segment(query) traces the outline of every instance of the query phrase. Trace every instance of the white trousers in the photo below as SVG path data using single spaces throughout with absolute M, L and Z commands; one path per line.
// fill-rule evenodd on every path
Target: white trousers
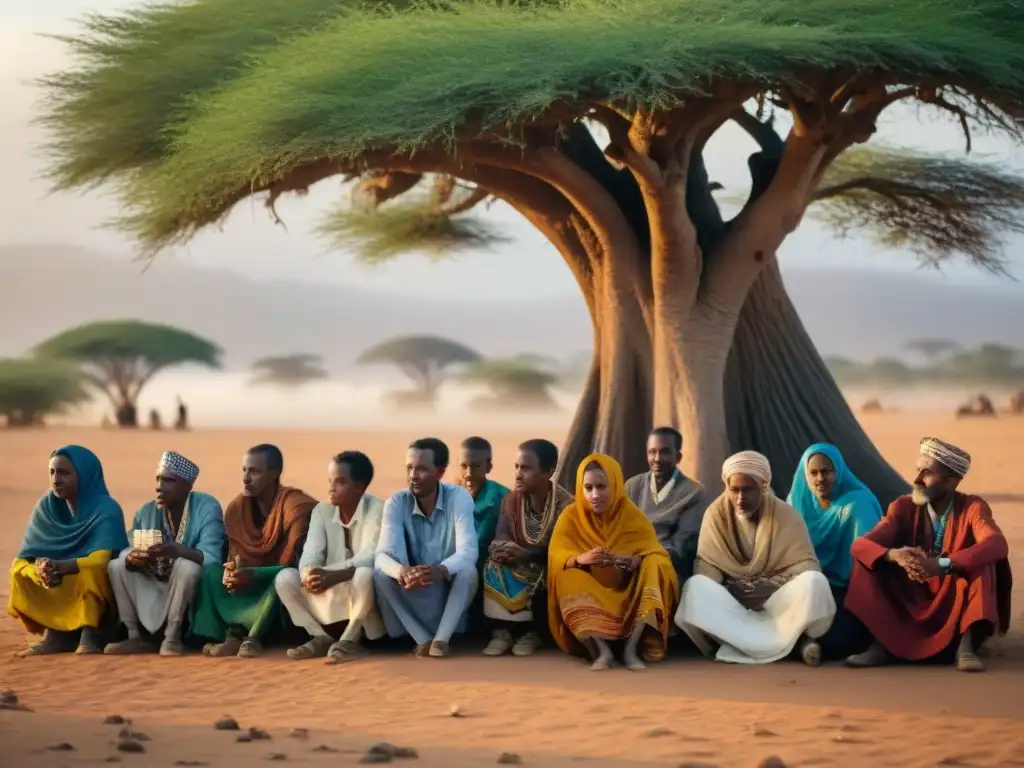
M 174 562 L 169 581 L 163 582 L 143 573 L 128 570 L 125 563 L 126 551 L 117 559 L 109 562 L 108 571 L 120 618 L 131 633 L 137 633 L 140 625 L 150 633 L 157 633 L 166 622 L 167 627 L 165 635 L 167 639 L 180 640 L 181 626 L 187 611 L 192 602 L 203 572 L 202 566 L 186 558 L 177 558 Z
M 384 624 L 376 608 L 373 581 L 373 568 L 357 568 L 351 581 L 336 585 L 320 594 L 312 594 L 303 588 L 299 571 L 292 567 L 279 572 L 275 579 L 275 588 L 278 596 L 295 625 L 304 629 L 311 637 L 328 635 L 323 626 L 348 621 L 340 640 L 359 642 L 364 632 L 367 638 L 372 640 L 383 636 L 385 632 Z
M 725 662 L 751 664 L 765 664 L 784 658 L 791 653 L 801 636 L 820 637 L 829 629 L 837 609 L 827 578 L 819 571 L 806 571 L 784 585 L 767 600 L 761 611 L 749 610 L 739 603 L 725 587 L 704 576 L 696 575 L 685 581 L 675 622 L 693 641 L 704 654 Z M 716 653 L 713 649 L 715 641 L 720 645 Z

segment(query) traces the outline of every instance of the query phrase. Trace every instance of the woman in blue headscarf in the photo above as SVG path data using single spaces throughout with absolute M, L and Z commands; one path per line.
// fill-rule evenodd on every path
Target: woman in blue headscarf
M 102 653 L 102 644 L 97 630 L 104 616 L 115 604 L 107 572 L 107 563 L 128 545 L 123 513 L 119 505 L 108 493 L 99 459 L 85 447 L 72 445 L 59 448 L 51 454 L 49 464 L 50 489 L 36 504 L 10 575 L 9 614 L 20 621 L 27 630 L 36 634 L 45 633 L 44 640 L 26 651 L 31 655 L 76 651 L 80 653 Z
M 807 449 L 798 464 L 787 501 L 799 512 L 805 522 L 822 569 L 831 586 L 838 610 L 830 631 L 820 640 L 824 654 L 832 657 L 845 656 L 869 642 L 862 625 L 842 608 L 852 568 L 851 548 L 854 540 L 870 531 L 882 518 L 882 509 L 876 497 L 850 470 L 837 446 L 818 442 Z

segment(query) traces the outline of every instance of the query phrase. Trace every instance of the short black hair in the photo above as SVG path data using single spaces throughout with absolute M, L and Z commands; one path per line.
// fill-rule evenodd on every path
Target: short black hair
M 682 434 L 674 428 L 669 426 L 663 426 L 653 429 L 649 434 L 649 436 L 654 436 L 671 437 L 673 440 L 677 451 L 682 452 L 683 442 Z
M 409 445 L 409 449 L 414 450 L 431 450 L 435 467 L 442 468 L 447 468 L 450 461 L 449 450 L 446 444 L 438 438 L 432 437 L 426 437 L 415 440 Z
M 270 444 L 259 444 L 248 449 L 247 454 L 258 454 L 264 456 L 269 470 L 283 471 L 283 454 L 277 446 Z
M 485 438 L 478 436 L 471 436 L 462 441 L 461 445 L 461 449 L 474 452 L 486 453 L 489 459 L 493 457 L 493 451 L 491 443 Z
M 348 468 L 352 480 L 356 483 L 368 487 L 374 478 L 374 466 L 368 456 L 360 451 L 348 450 L 340 453 L 333 457 L 332 462 L 339 464 L 345 464 Z
M 518 446 L 520 451 L 532 453 L 537 459 L 542 471 L 547 472 L 556 470 L 559 456 L 557 446 L 549 440 L 537 438 L 525 441 Z

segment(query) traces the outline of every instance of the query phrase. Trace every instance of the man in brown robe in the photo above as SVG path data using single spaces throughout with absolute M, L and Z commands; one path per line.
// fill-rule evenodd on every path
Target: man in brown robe
M 286 620 L 275 586 L 275 578 L 285 568 L 297 566 L 309 528 L 311 512 L 317 502 L 299 489 L 284 486 L 280 481 L 284 461 L 280 449 L 266 444 L 251 448 L 243 459 L 243 493 L 228 504 L 224 512 L 224 525 L 228 541 L 227 563 L 206 565 L 196 598 L 192 619 L 192 634 L 213 641 L 204 646 L 204 654 L 215 657 L 234 656 L 249 658 L 261 655 L 263 638 Z
M 981 644 L 997 630 L 1003 634 L 1009 627 L 1011 578 L 1007 541 L 994 520 L 988 504 L 979 497 L 958 492 L 958 486 L 970 467 L 970 455 L 960 449 L 935 438 L 922 439 L 913 493 L 893 501 L 884 520 L 852 545 L 853 569 L 845 604 L 848 610 L 864 623 L 875 639 L 867 651 L 847 658 L 847 664 L 858 668 L 885 664 L 890 656 L 905 661 L 946 658 L 954 651 L 958 670 L 978 673 L 985 668 L 976 653 Z
M 625 487 L 627 495 L 645 514 L 654 526 L 659 541 L 670 555 L 681 585 L 693 574 L 698 538 L 705 510 L 710 502 L 701 484 L 684 476 L 677 466 L 682 458 L 682 435 L 672 427 L 658 427 L 648 435 L 646 450 L 650 471 L 636 476 L 628 480 Z

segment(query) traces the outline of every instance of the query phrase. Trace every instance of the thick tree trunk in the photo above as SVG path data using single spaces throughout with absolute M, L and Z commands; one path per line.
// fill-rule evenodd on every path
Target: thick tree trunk
M 772 461 L 774 490 L 781 495 L 787 494 L 799 459 L 808 446 L 816 442 L 830 442 L 839 447 L 853 472 L 873 490 L 884 505 L 908 490 L 908 484 L 886 463 L 861 427 L 809 337 L 787 293 L 777 266 L 774 262 L 765 268 L 749 293 L 734 334 L 725 382 L 725 399 L 730 443 L 733 450 L 757 449 Z

